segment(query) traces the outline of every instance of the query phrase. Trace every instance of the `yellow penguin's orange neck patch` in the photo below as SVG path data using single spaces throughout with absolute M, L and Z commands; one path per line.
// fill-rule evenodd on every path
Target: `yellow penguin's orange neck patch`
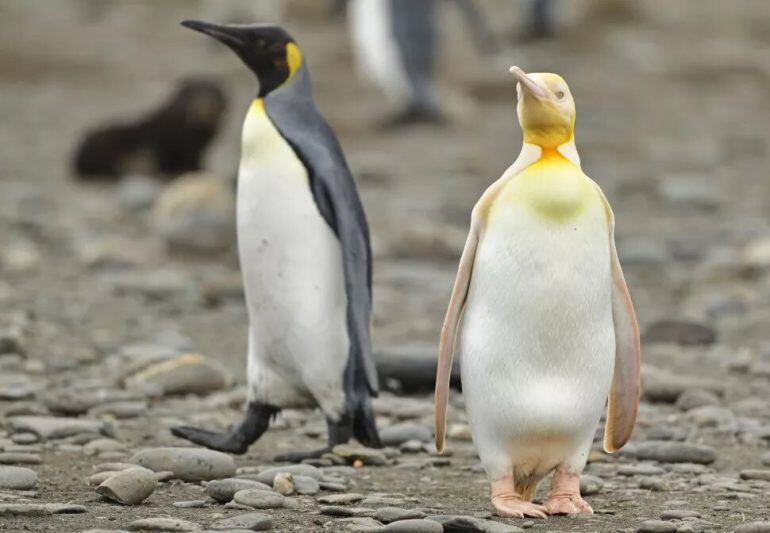
M 254 113 L 264 113 L 265 111 L 264 102 L 264 98 L 257 98 L 253 100 L 248 113 L 256 112 Z

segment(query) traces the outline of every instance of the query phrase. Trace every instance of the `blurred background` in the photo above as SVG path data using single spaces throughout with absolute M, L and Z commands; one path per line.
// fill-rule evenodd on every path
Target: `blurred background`
M 374 404 L 385 442 L 405 450 L 394 469 L 364 470 L 355 487 L 412 495 L 431 507 L 479 515 L 488 503 L 458 394 L 453 394 L 449 430 L 451 458 L 432 456 L 432 392 L 437 340 L 474 203 L 516 158 L 521 144 L 511 67 L 560 73 L 568 81 L 577 104 L 576 140 L 585 172 L 600 184 L 615 209 L 619 250 L 643 336 L 643 400 L 633 440 L 619 458 L 601 454 L 599 439 L 590 457 L 591 493 L 608 488 L 591 502 L 601 515 L 569 524 L 570 530 L 624 530 L 672 505 L 695 507 L 709 520 L 731 525 L 766 513 L 767 486 L 742 470 L 770 464 L 770 261 L 770 3 L 765 0 L 475 0 L 162 0 L 0 0 L 0 413 L 0 449 L 43 453 L 41 493 L 46 501 L 92 502 L 93 493 L 83 480 L 92 474 L 91 461 L 120 460 L 138 446 L 180 445 L 167 428 L 184 423 L 218 430 L 240 418 L 245 397 L 246 314 L 234 241 L 234 200 L 241 120 L 258 90 L 256 79 L 226 47 L 178 25 L 187 17 L 222 22 L 279 21 L 297 38 L 309 65 L 318 106 L 340 138 L 369 217 L 374 251 L 374 347 L 386 392 Z M 263 461 L 285 449 L 307 449 L 326 441 L 322 415 L 285 411 L 240 463 Z M 39 446 L 40 436 L 14 425 L 13 415 L 51 415 L 116 422 L 119 440 L 74 437 Z M 399 31 L 412 27 L 412 75 L 406 80 L 392 62 L 381 68 L 384 4 L 400 5 Z M 125 511 L 103 504 L 98 512 L 119 524 L 176 499 L 200 498 L 197 486 L 174 485 L 144 507 Z M 709 445 L 672 460 L 701 464 L 618 470 L 637 460 L 657 459 L 669 440 Z M 316 517 L 286 509 L 281 518 L 304 532 Z M 173 509 L 176 514 L 207 523 L 210 509 Z M 93 526 L 93 513 L 74 520 L 83 527 Z M 56 428 L 72 424 L 72 418 L 55 418 Z M 672 487 L 684 501 L 671 501 Z
M 770 4 L 761 0 L 683 0 L 675 2 L 591 0 L 546 2 L 477 0 L 475 13 L 460 2 L 440 1 L 433 6 L 435 75 L 426 75 L 432 110 L 421 114 L 366 72 L 352 7 L 332 0 L 188 1 L 2 0 L 0 12 L 0 320 L 19 337 L 5 352 L 39 360 L 46 369 L 78 369 L 137 343 L 193 348 L 222 363 L 235 377 L 244 375 L 246 324 L 233 231 L 233 200 L 241 121 L 258 87 L 252 74 L 224 47 L 179 26 L 180 19 L 197 18 L 223 22 L 280 21 L 296 37 L 308 60 L 318 106 L 338 134 L 359 187 L 370 221 L 375 259 L 374 346 L 380 360 L 433 361 L 438 334 L 474 202 L 517 156 L 522 139 L 515 113 L 515 83 L 508 66 L 561 73 L 570 84 L 578 109 L 576 137 L 585 172 L 601 185 L 615 209 L 620 252 L 644 336 L 646 371 L 719 376 L 729 360 L 741 368 L 767 368 L 770 310 L 770 186 L 768 151 L 770 56 Z M 174 139 L 187 134 L 196 154 L 174 154 Z M 396 391 L 404 384 L 390 379 L 387 386 Z

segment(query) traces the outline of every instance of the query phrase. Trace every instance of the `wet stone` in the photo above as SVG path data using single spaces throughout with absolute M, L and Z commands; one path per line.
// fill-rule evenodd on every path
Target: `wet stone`
M 262 531 L 272 529 L 273 522 L 270 516 L 260 513 L 247 513 L 223 519 L 218 521 L 211 525 L 210 529 L 221 531 L 230 531 L 240 529 L 252 531 Z
M 223 479 L 210 481 L 206 486 L 206 491 L 209 496 L 220 503 L 225 503 L 232 500 L 236 492 L 243 490 L 250 489 L 257 490 L 272 491 L 271 487 L 263 483 L 257 481 L 237 478 L 227 478 Z

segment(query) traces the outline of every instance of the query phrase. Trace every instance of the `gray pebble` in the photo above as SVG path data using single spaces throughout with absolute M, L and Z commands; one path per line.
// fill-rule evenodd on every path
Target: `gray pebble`
M 737 527 L 734 531 L 734 533 L 770 533 L 770 522 L 766 521 L 760 522 L 754 522 L 741 525 Z
M 86 512 L 86 508 L 81 505 L 52 503 L 48 504 L 4 504 L 0 503 L 0 516 L 5 515 L 30 516 L 43 516 L 51 514 L 76 514 Z
M 744 470 L 740 472 L 740 478 L 746 480 L 755 480 L 770 481 L 770 470 L 750 470 Z
M 273 526 L 273 522 L 270 516 L 260 513 L 247 513 L 223 519 L 216 522 L 211 526 L 211 530 L 219 530 L 230 531 L 240 529 L 252 531 L 262 531 L 271 529 Z
M 247 489 L 236 492 L 232 500 L 239 504 L 248 506 L 253 508 L 260 509 L 279 508 L 284 506 L 285 500 L 284 496 L 277 493 L 259 490 Z
M 339 444 L 333 448 L 332 452 L 352 464 L 356 461 L 360 460 L 363 464 L 379 466 L 387 464 L 388 460 L 384 452 L 381 450 L 369 448 L 352 446 L 347 444 Z
M 27 468 L 11 466 L 0 466 L 0 489 L 25 490 L 30 490 L 35 487 L 38 478 L 36 472 Z
M 342 493 L 340 494 L 328 495 L 320 497 L 316 500 L 321 504 L 336 505 L 346 505 L 358 502 L 365 498 L 364 494 L 354 493 Z
M 0 464 L 40 464 L 42 461 L 40 456 L 36 454 L 15 452 L 2 452 L 0 455 Z
M 688 510 L 668 510 L 662 512 L 660 516 L 661 520 L 670 520 L 674 519 L 681 520 L 687 518 L 699 518 L 702 516 L 700 512 L 696 511 Z
M 197 531 L 201 529 L 198 524 L 189 521 L 173 518 L 156 517 L 137 520 L 130 523 L 128 527 L 130 531 L 152 531 L 175 532 L 182 532 Z
M 188 501 L 181 501 L 173 502 L 173 506 L 177 508 L 202 508 L 206 506 L 206 501 L 202 500 L 190 500 Z
M 382 428 L 379 433 L 382 443 L 387 446 L 398 446 L 408 441 L 429 442 L 433 440 L 433 434 L 430 428 L 426 426 L 409 422 L 405 422 Z
M 198 448 L 167 447 L 144 450 L 134 455 L 130 461 L 156 472 L 165 471 L 172 471 L 176 477 L 185 481 L 213 480 L 231 477 L 235 474 L 236 466 L 232 456 L 213 450 Z
M 444 527 L 444 531 L 461 531 L 469 533 L 523 533 L 524 530 L 514 525 L 462 515 L 434 515 L 427 518 L 440 523 Z
M 319 481 L 311 477 L 299 475 L 293 477 L 294 485 L 294 490 L 296 494 L 303 495 L 316 495 L 320 490 Z
M 366 516 L 372 516 L 374 513 L 374 509 L 366 507 L 336 506 L 338 505 L 327 505 L 320 507 L 320 513 L 323 515 L 339 517 Z
M 381 532 L 383 529 L 381 523 L 369 517 L 356 517 L 352 518 L 345 518 L 327 523 L 324 527 L 335 532 L 341 531 L 361 533 L 368 533 Z
M 260 470 L 257 477 L 258 481 L 272 486 L 275 476 L 279 473 L 289 473 L 295 476 L 303 476 L 310 477 L 319 481 L 323 475 L 323 473 L 319 468 L 305 464 L 297 464 L 295 465 L 290 465 L 265 468 Z
M 653 460 L 665 463 L 680 463 L 687 462 L 703 464 L 708 464 L 713 463 L 716 459 L 716 451 L 710 446 L 680 442 L 658 441 L 646 441 L 637 445 L 636 450 L 636 454 L 639 459 L 646 460 Z
M 395 507 L 383 507 L 378 509 L 377 509 L 373 516 L 376 519 L 386 524 L 392 522 L 403 520 L 416 519 L 420 519 L 426 516 L 422 511 L 406 509 Z
M 397 533 L 442 533 L 444 530 L 443 526 L 437 522 L 431 520 L 417 519 L 408 519 L 391 522 L 381 531 Z
M 640 525 L 637 530 L 638 533 L 675 533 L 678 527 L 674 523 L 660 520 L 646 520 Z
M 676 406 L 684 411 L 688 411 L 694 408 L 706 406 L 717 406 L 721 404 L 720 398 L 713 392 L 705 389 L 694 388 L 685 390 L 678 398 L 676 401 Z
M 647 477 L 642 477 L 639 482 L 639 487 L 644 490 L 648 490 L 656 492 L 662 492 L 671 490 L 670 486 L 663 478 L 652 476 Z
M 645 476 L 665 474 L 665 470 L 654 465 L 648 464 L 633 464 L 631 465 L 623 465 L 618 468 L 617 473 L 618 475 L 627 476 L 643 475 Z
M 83 433 L 103 434 L 109 436 L 114 432 L 111 425 L 103 421 L 91 420 L 76 418 L 41 416 L 15 416 L 7 418 L 6 424 L 15 432 L 31 432 L 43 439 L 49 439 L 62 438 Z
M 236 492 L 247 489 L 261 490 L 268 491 L 272 491 L 271 487 L 263 483 L 257 481 L 237 478 L 227 478 L 223 479 L 210 481 L 206 486 L 206 491 L 209 496 L 220 503 L 225 503 L 232 500 Z
M 589 496 L 597 494 L 602 491 L 604 485 L 604 481 L 600 478 L 595 476 L 587 475 L 582 475 L 580 479 L 580 491 L 581 495 L 585 496 Z
M 366 506 L 374 507 L 385 506 L 400 506 L 405 504 L 405 501 L 399 498 L 388 497 L 384 496 L 369 496 L 360 502 L 361 505 Z

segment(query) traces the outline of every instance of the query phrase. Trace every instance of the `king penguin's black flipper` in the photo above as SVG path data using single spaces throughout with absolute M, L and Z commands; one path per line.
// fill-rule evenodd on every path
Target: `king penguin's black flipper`
M 292 80 L 265 97 L 265 109 L 272 122 L 287 141 L 307 169 L 313 196 L 320 213 L 338 238 L 341 246 L 348 303 L 347 320 L 350 350 L 344 381 L 348 411 L 353 418 L 354 436 L 368 446 L 381 446 L 368 399 L 377 394 L 379 388 L 376 369 L 371 351 L 370 331 L 372 270 L 368 226 L 360 199 L 336 135 L 317 110 L 313 101 L 307 67 L 303 64 Z

